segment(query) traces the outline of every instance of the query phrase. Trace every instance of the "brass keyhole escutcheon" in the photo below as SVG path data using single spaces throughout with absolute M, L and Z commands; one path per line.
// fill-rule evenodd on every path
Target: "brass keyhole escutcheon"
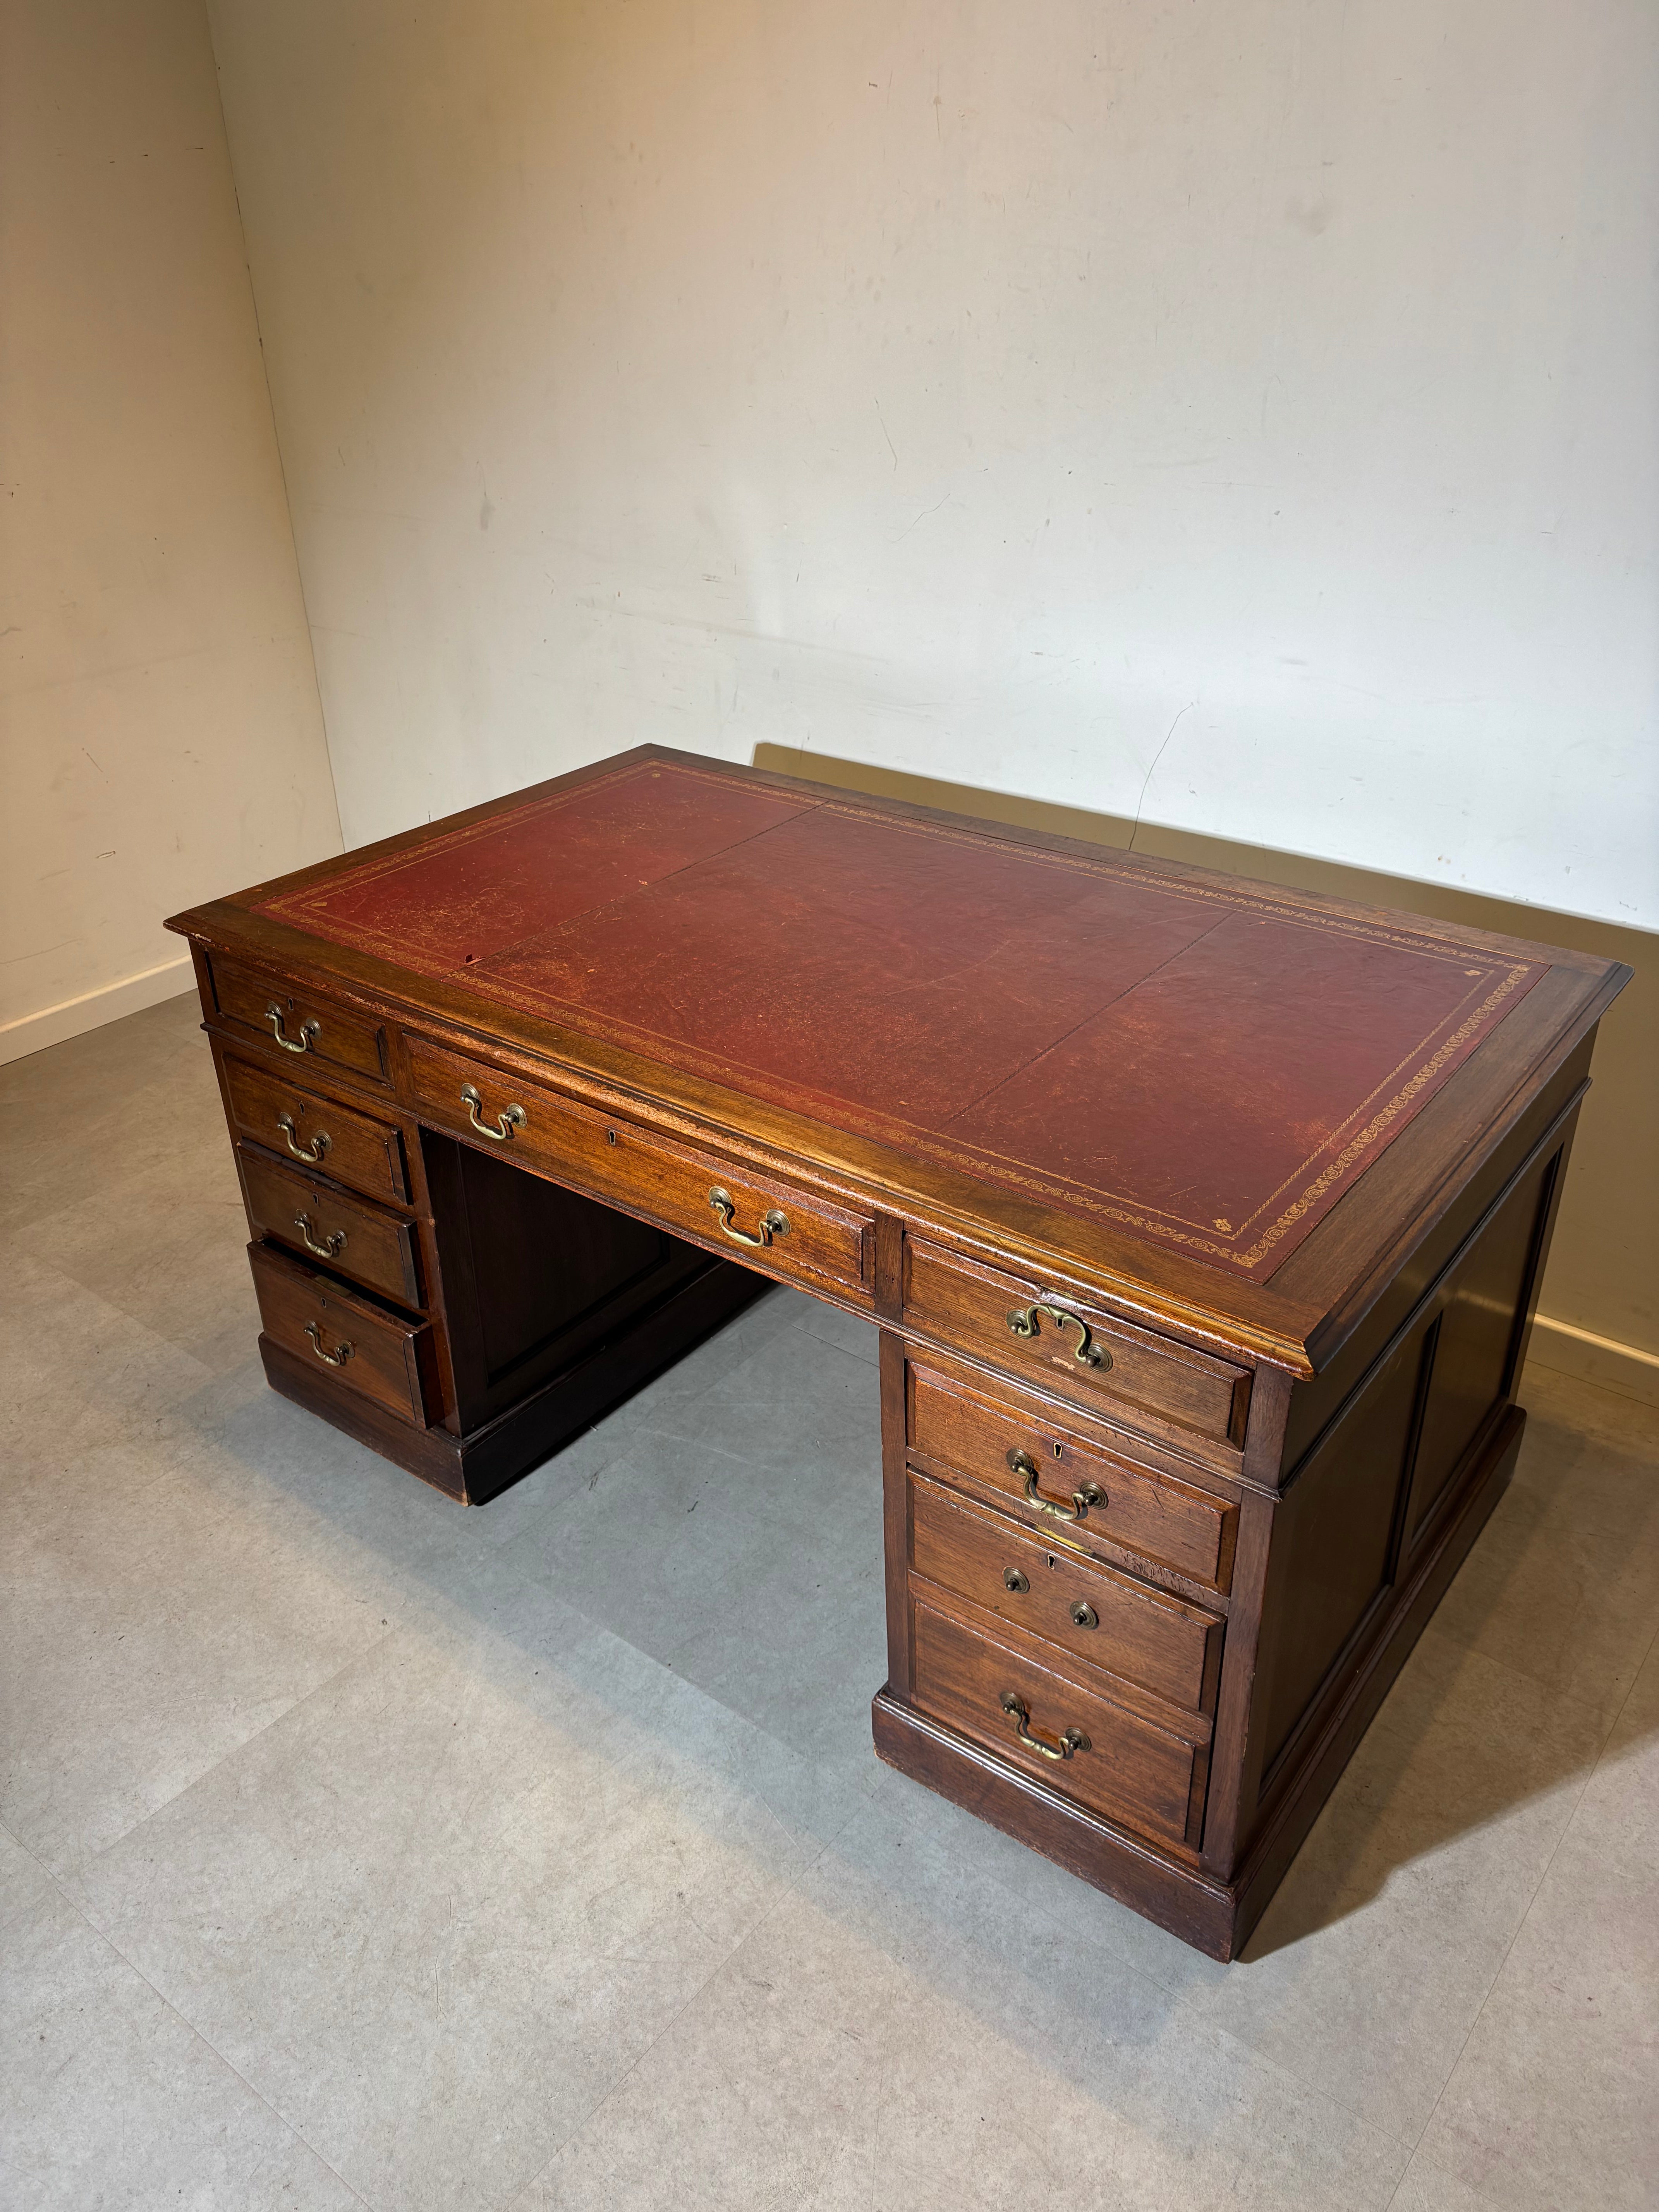
M 1098 1627 L 1098 1616 L 1094 1607 L 1086 1600 L 1079 1600 L 1070 1607 L 1070 1617 L 1074 1626 L 1081 1629 L 1091 1630 Z
M 1018 1568 L 1011 1566 L 1004 1570 L 1002 1577 L 1005 1588 L 1012 1594 L 1021 1595 L 1028 1593 L 1030 1589 L 1029 1577 Z

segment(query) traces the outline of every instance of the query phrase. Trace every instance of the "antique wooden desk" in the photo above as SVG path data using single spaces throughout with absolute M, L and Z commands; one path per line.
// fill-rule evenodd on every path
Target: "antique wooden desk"
M 783 1280 L 879 1323 L 889 1651 L 873 1724 L 880 1755 L 1221 1959 L 1242 1943 L 1511 1472 L 1525 1417 L 1512 1397 L 1599 1018 L 1630 972 L 1614 963 L 947 817 L 649 747 L 173 919 L 190 941 L 247 1207 L 266 1373 L 275 1389 L 462 1501 L 488 1500 L 765 1287 Z

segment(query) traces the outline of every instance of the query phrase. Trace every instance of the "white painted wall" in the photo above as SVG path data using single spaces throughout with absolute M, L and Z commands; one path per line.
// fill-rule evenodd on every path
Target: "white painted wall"
M 1650 0 L 1354 0 L 1340 8 L 1301 0 L 210 0 L 347 841 L 355 842 L 650 737 L 742 759 L 765 739 L 1316 854 L 1627 923 L 1656 924 L 1655 520 L 1656 12 Z
M 16 1056 L 190 987 L 187 955 L 160 927 L 167 912 L 338 850 L 338 823 L 202 0 L 6 0 L 0 69 L 0 1060 Z

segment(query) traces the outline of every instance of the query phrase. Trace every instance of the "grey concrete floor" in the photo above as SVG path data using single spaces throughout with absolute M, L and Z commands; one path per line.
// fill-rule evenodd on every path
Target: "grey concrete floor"
M 4 1610 L 0 1624 L 0 2203 L 9 2208 L 634 2208 L 1167 2207 L 1623 2208 L 1658 2203 L 1659 1422 L 1637 1405 L 1534 1368 L 1520 1471 L 1238 1965 L 1218 1967 L 875 1762 L 866 1708 L 883 1673 L 874 1334 L 780 1291 L 492 1506 L 464 1512 L 265 1389 L 237 1191 L 194 1003 L 182 999 L 3 1069 Z

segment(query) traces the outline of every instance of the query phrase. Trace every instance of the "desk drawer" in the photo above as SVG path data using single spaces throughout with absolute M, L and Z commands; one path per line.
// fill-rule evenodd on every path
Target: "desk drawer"
M 646 1132 L 623 1120 L 609 1120 L 554 1092 L 411 1038 L 409 1048 L 412 1080 L 422 1117 L 493 1152 L 544 1170 L 560 1181 L 784 1279 L 825 1285 L 842 1297 L 872 1301 L 873 1219 L 787 1180 L 742 1169 L 713 1153 Z
M 248 1252 L 265 1334 L 305 1363 L 314 1363 L 338 1385 L 364 1395 L 412 1425 L 425 1426 L 425 1370 L 431 1359 L 430 1325 L 404 1322 L 270 1246 L 252 1245 Z
M 280 1070 L 256 1066 L 226 1055 L 224 1067 L 233 1118 L 239 1133 L 374 1197 L 405 1201 L 409 1188 L 400 1132 L 356 1110 L 313 1095 L 289 1080 Z
M 324 1182 L 242 1146 L 238 1147 L 239 1164 L 252 1226 L 257 1233 L 314 1258 L 336 1272 L 407 1308 L 421 1305 L 413 1224 L 362 1200 L 349 1198 Z
M 1234 1450 L 1243 1446 L 1250 1376 L 1248 1370 L 1158 1337 L 1070 1297 L 1048 1299 L 1042 1285 L 996 1270 L 913 1238 L 907 1243 L 905 1318 L 1000 1368 L 1028 1369 L 1032 1381 L 1091 1403 L 1106 1418 L 1133 1422 L 1140 1413 Z
M 1231 1501 L 1146 1468 L 1132 1468 L 1086 1420 L 1014 1392 L 994 1398 L 982 1395 L 966 1380 L 912 1355 L 908 1365 L 907 1432 L 911 1449 L 982 1487 L 998 1505 L 1011 1507 L 1037 1529 L 1051 1524 L 1087 1550 L 1097 1538 L 1220 1589 L 1228 1588 L 1236 1537 L 1237 1508 Z
M 383 1085 L 388 1079 L 383 1027 L 370 1018 L 346 1012 L 330 1000 L 292 981 L 259 973 L 216 956 L 209 956 L 216 1001 L 221 1014 L 256 1031 L 266 1043 L 299 1060 L 315 1059 Z
M 1190 1741 L 1048 1666 L 1043 1647 L 1011 1630 L 993 1639 L 913 1595 L 915 1704 L 1073 1798 L 1145 1835 L 1179 1844 L 1197 1841 L 1208 1764 L 1208 1729 L 1195 1721 Z
M 1213 1710 L 1224 1624 L 1218 1617 L 1083 1555 L 1058 1534 L 1050 1544 L 1000 1514 L 990 1512 L 923 1477 L 911 1476 L 911 1565 L 915 1573 L 1059 1647 L 1070 1661 L 1103 1668 L 1195 1713 Z

